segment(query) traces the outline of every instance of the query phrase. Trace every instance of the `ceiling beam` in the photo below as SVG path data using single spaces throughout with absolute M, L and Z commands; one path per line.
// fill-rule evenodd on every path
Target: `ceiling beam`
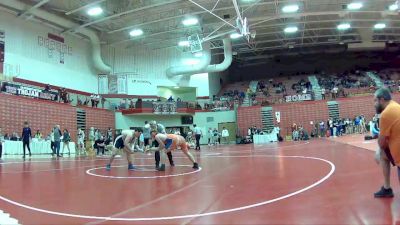
M 105 0 L 99 0 L 94 2 L 93 2 L 82 6 L 72 10 L 65 13 L 65 15 L 69 15 L 87 8 L 101 3 L 107 1 Z
M 159 3 L 138 8 L 115 14 L 89 22 L 73 28 L 67 30 L 64 32 L 68 32 L 75 31 L 88 26 L 102 22 L 119 17 L 136 12 L 149 9 L 152 8 L 161 6 L 174 3 L 180 2 L 183 0 L 169 0 L 171 1 L 166 1 Z
M 116 45 L 124 43 L 129 41 L 133 41 L 156 36 L 165 34 L 170 33 L 182 31 L 188 28 L 181 27 L 179 28 L 173 29 L 154 33 L 142 36 L 142 37 L 131 38 L 111 43 L 111 45 Z M 306 24 L 316 23 L 320 24 L 324 23 L 339 22 L 343 20 L 341 19 L 336 19 L 332 20 L 321 20 L 303 21 L 297 24 L 303 24 L 308 23 Z M 287 25 L 289 23 L 278 23 L 280 24 L 259 25 L 254 27 L 254 30 L 258 28 L 262 30 L 263 29 L 267 29 L 267 28 L 283 26 Z M 352 22 L 375 22 L 380 19 L 359 19 L 353 18 L 355 19 L 350 19 L 345 21 Z M 400 20 L 389 20 L 392 22 L 400 22 Z M 209 24 L 205 24 L 204 26 L 207 26 L 215 24 L 213 23 Z M 220 32 L 227 32 L 227 30 L 223 30 Z M 262 35 L 261 34 L 260 32 L 257 36 L 258 36 Z M 207 34 L 204 35 L 207 36 Z
M 34 9 L 38 8 L 45 4 L 49 2 L 51 0 L 41 0 L 41 1 L 37 3 L 33 6 L 25 11 L 21 12 L 17 17 L 22 17 L 28 14 Z
M 174 16 L 166 18 L 164 18 L 160 20 L 149 21 L 141 24 L 132 25 L 109 31 L 109 33 L 113 33 L 131 29 L 137 27 L 154 23 L 162 21 L 167 21 L 175 19 L 183 18 L 186 15 L 180 15 L 178 16 Z M 214 9 L 213 12 L 228 10 L 231 10 L 235 8 L 233 6 L 229 6 L 227 7 L 223 7 Z M 208 13 L 209 12 L 203 11 L 198 11 L 196 12 L 191 12 L 190 15 L 194 16 Z M 262 2 L 255 5 L 259 6 L 264 5 L 269 5 L 274 3 L 268 2 Z M 285 0 L 287 1 L 280 1 L 283 2 L 290 2 L 290 0 Z M 246 4 L 249 5 L 251 4 Z

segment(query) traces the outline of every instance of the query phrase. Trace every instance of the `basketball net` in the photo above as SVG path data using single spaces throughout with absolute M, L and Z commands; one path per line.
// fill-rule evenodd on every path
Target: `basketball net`
M 248 22 L 246 17 L 242 20 L 239 19 L 241 18 L 237 18 L 236 21 L 237 29 L 239 33 L 240 34 L 248 41 L 246 42 L 250 42 L 250 34 Z

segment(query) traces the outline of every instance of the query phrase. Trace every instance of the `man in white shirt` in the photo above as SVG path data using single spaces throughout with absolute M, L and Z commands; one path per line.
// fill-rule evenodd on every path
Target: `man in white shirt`
M 79 127 L 78 132 L 78 154 L 84 153 L 84 144 L 85 134 Z
M 149 123 L 147 122 L 149 121 L 145 121 L 145 124 L 143 128 L 144 142 L 144 143 L 146 147 L 150 145 L 150 141 L 151 135 L 150 136 L 151 130 L 151 128 Z
M 322 88 L 321 91 L 322 99 L 325 100 L 325 96 L 326 92 L 325 88 Z
M 193 126 L 194 127 L 194 131 L 196 142 L 196 146 L 195 150 L 199 150 L 200 152 L 200 139 L 202 136 L 202 130 L 198 127 L 197 126 L 195 123 Z
M 335 100 L 338 96 L 337 97 L 338 92 L 338 88 L 335 86 L 332 91 L 333 93 L 334 98 Z
M 229 132 L 224 126 L 221 134 L 221 135 L 224 143 L 227 144 L 228 144 Z
M 213 129 L 210 127 L 208 131 L 208 145 L 211 146 L 212 144 L 213 133 Z

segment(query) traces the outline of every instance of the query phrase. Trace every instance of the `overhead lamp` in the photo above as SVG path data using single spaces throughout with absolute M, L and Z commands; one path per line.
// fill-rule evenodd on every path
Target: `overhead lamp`
M 183 19 L 182 24 L 185 26 L 189 26 L 196 25 L 198 23 L 198 19 L 196 18 L 188 18 L 184 20 Z
M 88 15 L 91 16 L 97 16 L 103 13 L 103 9 L 100 7 L 92 7 L 94 8 L 90 8 L 87 12 Z
M 360 2 L 354 2 L 347 5 L 347 7 L 348 10 L 357 10 L 362 8 L 363 6 L 364 5 Z
M 337 27 L 338 30 L 346 30 L 352 27 L 351 26 L 349 23 L 341 23 L 343 24 L 339 24 Z
M 186 41 L 182 41 L 178 42 L 178 46 L 182 47 L 186 47 L 190 46 L 190 45 L 189 41 L 185 40 Z
M 390 11 L 394 11 L 398 10 L 399 6 L 397 3 L 395 3 L 391 5 L 390 4 L 389 9 Z
M 282 12 L 287 13 L 293 13 L 298 11 L 299 10 L 299 6 L 296 4 L 292 4 L 294 5 L 287 5 L 282 8 Z
M 140 29 L 135 29 L 129 32 L 130 36 L 135 37 L 139 36 L 143 34 L 143 31 Z
M 232 33 L 230 36 L 231 39 L 237 39 L 241 37 L 242 37 L 242 35 L 238 33 Z
M 384 23 L 378 23 L 374 25 L 374 29 L 382 29 L 386 28 L 386 24 Z
M 284 30 L 285 33 L 294 33 L 298 31 L 298 28 L 295 26 L 289 26 L 291 27 L 286 27 Z
M 174 89 L 179 89 L 180 87 L 179 86 L 175 86 Z

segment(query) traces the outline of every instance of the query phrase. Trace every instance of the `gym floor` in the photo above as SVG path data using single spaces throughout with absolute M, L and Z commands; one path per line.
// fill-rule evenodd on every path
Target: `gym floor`
M 194 171 L 190 162 L 179 150 L 173 153 L 176 164 L 174 168 L 168 167 L 165 172 L 154 172 L 154 157 L 137 153 L 135 161 L 138 171 L 128 171 L 126 161 L 123 157 L 116 160 L 111 171 L 107 172 L 104 168 L 107 158 L 86 159 L 64 158 L 60 160 L 38 158 L 22 161 L 7 159 L 0 164 L 0 209 L 10 214 L 22 224 L 209 224 L 400 224 L 399 183 L 394 169 L 392 173 L 392 183 L 395 193 L 395 199 L 374 199 L 373 195 L 382 185 L 382 177 L 380 168 L 374 161 L 374 150 L 377 146 L 375 141 L 363 141 L 362 136 L 355 135 L 332 139 L 319 139 L 308 142 L 290 142 L 261 145 L 230 145 L 215 147 L 203 146 L 201 152 L 196 155 L 202 170 Z

